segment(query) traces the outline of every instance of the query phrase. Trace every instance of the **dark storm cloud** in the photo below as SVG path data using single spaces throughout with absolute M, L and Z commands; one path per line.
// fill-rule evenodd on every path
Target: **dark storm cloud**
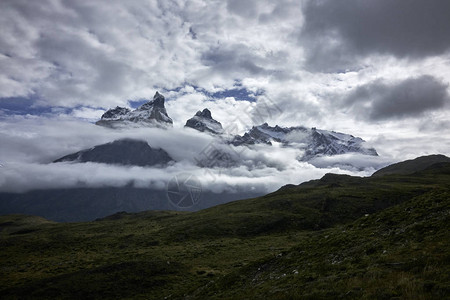
M 432 76 L 425 75 L 420 77 L 407 79 L 397 83 L 386 83 L 379 80 L 359 87 L 344 98 L 344 104 L 347 105 L 359 115 L 365 118 L 372 120 L 398 119 L 408 117 L 419 116 L 425 112 L 442 108 L 449 103 L 450 98 L 447 92 L 447 86 Z
M 324 0 L 322 1 L 308 1 L 304 7 L 305 22 L 301 35 L 301 41 L 307 44 L 308 66 L 312 69 L 329 72 L 358 66 L 355 60 L 372 54 L 383 54 L 392 55 L 398 58 L 419 58 L 442 54 L 450 49 L 450 1 L 444 0 L 425 1 L 421 0 L 400 1 L 384 0 L 369 1 L 365 0 L 352 0 L 346 1 Z
M 244 45 L 236 44 L 238 45 L 232 45 L 228 47 L 214 47 L 202 54 L 202 63 L 211 68 L 213 72 L 229 74 L 240 73 L 244 72 L 253 75 L 264 74 L 267 70 L 257 64 L 260 58 L 254 55 L 248 47 Z

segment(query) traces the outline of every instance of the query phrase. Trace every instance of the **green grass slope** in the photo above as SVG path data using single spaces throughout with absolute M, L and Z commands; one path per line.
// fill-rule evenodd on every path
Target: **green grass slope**
M 442 299 L 450 297 L 450 266 L 449 203 L 450 191 L 437 189 L 375 214 L 366 216 L 348 224 L 338 226 L 318 232 L 306 234 L 289 250 L 254 262 L 227 275 L 199 291 L 196 295 L 198 299 L 255 299 L 337 299 L 341 298 L 356 299 Z
M 95 222 L 77 223 L 55 223 L 31 216 L 0 216 L 0 296 L 6 299 L 99 299 L 297 299 L 441 299 L 450 297 L 449 263 L 450 163 L 430 166 L 424 170 L 410 175 L 395 174 L 365 178 L 328 174 L 322 178 L 296 186 L 290 185 L 264 197 L 234 202 L 193 213 L 154 211 L 135 214 L 119 213 Z

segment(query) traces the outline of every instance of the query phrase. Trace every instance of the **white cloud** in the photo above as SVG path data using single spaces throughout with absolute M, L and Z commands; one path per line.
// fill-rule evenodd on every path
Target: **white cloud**
M 283 73 L 288 73 L 299 64 L 295 41 L 289 36 L 301 23 L 300 6 L 290 0 L 274 4 L 269 1 L 254 2 L 250 18 L 244 18 L 234 13 L 240 10 L 237 2 L 205 1 L 111 1 L 107 4 L 89 1 L 55 1 L 45 0 L 33 4 L 22 1 L 2 1 L 1 6 L 3 24 L 0 39 L 0 50 L 5 65 L 11 66 L 4 81 L 13 76 L 19 86 L 12 91 L 2 88 L 0 97 L 25 96 L 34 93 L 40 96 L 42 104 L 66 106 L 84 105 L 109 107 L 124 103 L 128 99 L 149 98 L 158 87 L 168 89 L 183 86 L 186 81 L 211 91 L 221 87 L 230 87 L 237 81 L 257 75 L 261 78 L 276 78 Z M 278 18 L 286 18 L 281 24 Z
M 74 109 L 71 113 L 71 115 L 76 118 L 83 119 L 87 120 L 88 121 L 94 122 L 99 120 L 104 112 L 105 111 L 101 109 L 97 109 L 86 107 L 80 107 L 82 108 Z

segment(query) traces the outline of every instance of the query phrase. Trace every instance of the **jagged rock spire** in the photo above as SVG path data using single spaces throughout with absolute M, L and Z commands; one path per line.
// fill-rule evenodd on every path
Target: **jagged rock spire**
M 185 127 L 189 127 L 197 130 L 203 132 L 209 132 L 215 134 L 219 134 L 223 132 L 223 129 L 221 123 L 213 119 L 212 116 L 211 111 L 206 108 L 202 111 L 198 111 L 191 119 L 187 120 Z
M 212 117 L 211 113 L 209 109 L 206 108 L 202 111 L 198 111 L 196 114 L 196 116 L 205 118 L 210 119 L 212 119 Z
M 165 97 L 157 91 L 154 96 L 152 101 L 154 106 L 163 107 L 164 107 L 165 101 Z

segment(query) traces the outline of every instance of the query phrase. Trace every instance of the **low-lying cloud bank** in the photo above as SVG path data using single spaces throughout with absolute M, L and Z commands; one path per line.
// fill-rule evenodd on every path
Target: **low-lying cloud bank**
M 286 148 L 276 144 L 272 146 L 258 145 L 252 148 L 223 145 L 215 137 L 189 129 L 179 128 L 165 130 L 153 128 L 139 128 L 114 130 L 71 119 L 18 116 L 12 116 L 6 122 L 0 123 L 0 138 L 2 142 L 0 149 L 0 192 L 23 192 L 35 189 L 49 189 L 53 188 L 122 186 L 146 187 L 158 190 L 165 190 L 168 180 L 181 173 L 190 173 L 198 177 L 204 189 L 217 193 L 225 192 L 258 192 L 265 193 L 273 191 L 286 184 L 298 184 L 305 181 L 319 178 L 328 172 L 365 176 L 371 175 L 374 171 L 394 161 L 392 157 L 383 156 L 379 157 L 366 156 L 359 154 L 348 154 L 330 157 L 319 157 L 307 162 L 302 162 L 295 159 L 301 156 L 301 150 Z M 51 163 L 56 159 L 68 154 L 125 137 L 146 140 L 152 148 L 164 148 L 176 162 L 164 168 L 110 165 L 95 163 Z M 202 159 L 202 152 L 212 145 L 237 158 L 237 162 L 226 167 L 200 168 L 196 162 Z M 374 146 L 385 147 L 383 143 Z

